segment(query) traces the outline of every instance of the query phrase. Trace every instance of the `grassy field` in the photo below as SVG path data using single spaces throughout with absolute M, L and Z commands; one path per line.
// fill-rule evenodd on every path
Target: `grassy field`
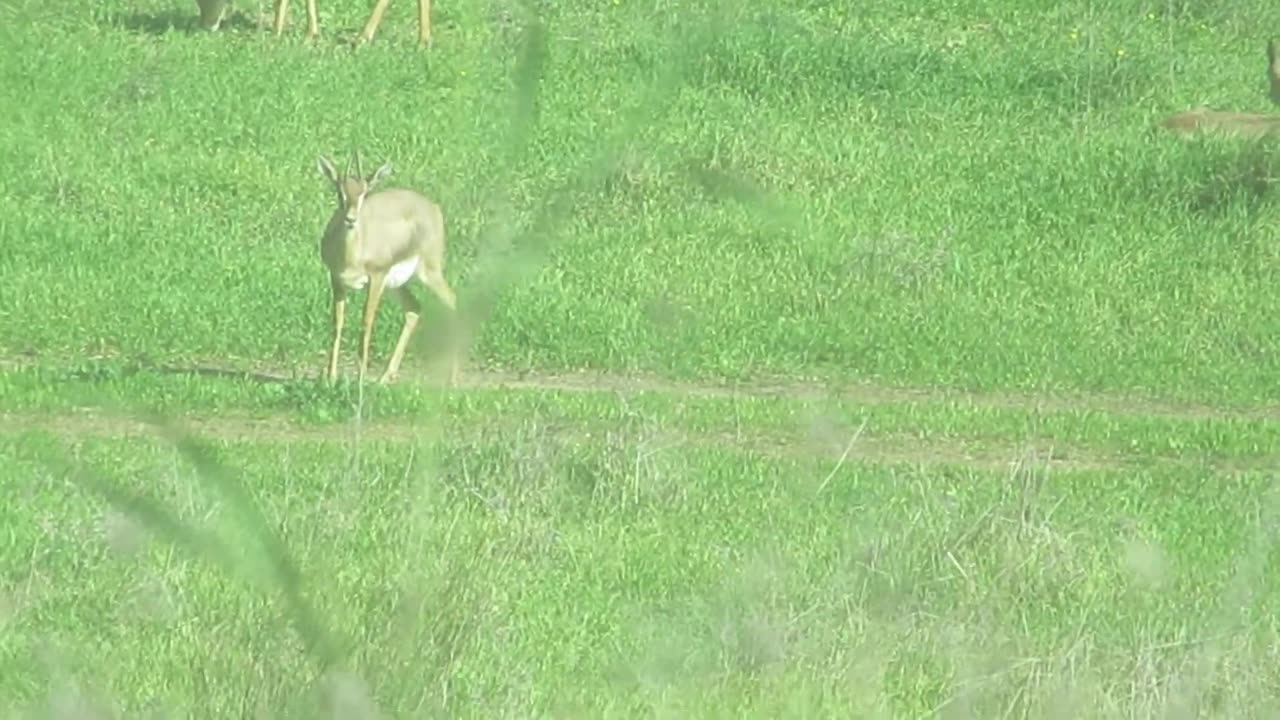
M 412 1 L 396 0 L 374 44 L 352 51 L 366 4 L 320 0 L 321 39 L 306 43 L 299 0 L 286 38 L 263 31 L 259 3 L 241 0 L 225 32 L 200 33 L 187 0 L 0 1 L 0 279 L 0 718 L 172 717 L 349 718 L 1259 718 L 1280 716 L 1280 586 L 1277 582 L 1280 444 L 1280 143 L 1213 137 L 1184 140 L 1154 128 L 1160 117 L 1195 106 L 1267 111 L 1263 47 L 1280 29 L 1275 2 L 1064 2 L 1042 8 L 1006 0 L 702 2 L 435 2 L 435 48 L 417 52 Z M 348 321 L 343 383 L 318 383 L 329 334 L 328 287 L 317 244 L 333 201 L 314 159 L 354 151 L 395 164 L 390 183 L 426 191 L 445 209 L 457 325 L 431 301 L 397 386 L 362 388 L 352 380 L 358 323 Z M 469 349 L 460 387 L 440 387 L 440 348 L 456 330 Z M 385 363 L 400 323 L 395 303 L 384 304 L 375 338 L 374 369 Z

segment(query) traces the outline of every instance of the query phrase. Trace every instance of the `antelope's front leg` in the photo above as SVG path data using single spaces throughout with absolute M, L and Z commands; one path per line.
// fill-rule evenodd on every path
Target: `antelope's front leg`
M 287 16 L 288 0 L 277 0 L 276 11 L 274 22 L 274 34 L 278 37 L 282 34 Z
M 346 295 L 346 290 L 336 277 L 332 282 L 332 327 L 333 333 L 327 367 L 327 380 L 333 383 L 337 378 L 337 371 L 340 346 L 345 317 Z
M 364 44 L 371 41 L 380 23 L 389 3 L 389 0 L 378 0 L 358 38 L 358 44 Z
M 318 16 L 316 4 L 316 0 L 307 0 L 307 12 L 308 26 L 307 35 L 308 39 L 315 40 L 318 36 Z
M 365 305 L 361 343 L 360 372 L 360 381 L 363 382 L 368 366 L 369 352 L 373 326 L 384 289 L 385 279 L 385 273 L 370 273 L 368 283 L 368 293 Z
M 418 43 L 420 47 L 430 47 L 431 43 L 431 25 L 430 16 L 431 0 L 419 0 L 419 38 Z

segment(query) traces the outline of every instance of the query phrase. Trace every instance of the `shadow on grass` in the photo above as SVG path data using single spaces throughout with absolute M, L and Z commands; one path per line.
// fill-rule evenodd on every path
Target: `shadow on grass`
M 69 368 L 59 373 L 66 379 L 79 381 L 96 382 L 144 375 L 189 376 L 212 379 L 227 379 L 253 382 L 263 384 L 281 385 L 309 378 L 302 376 L 295 376 L 272 372 L 203 365 L 165 365 L 142 362 L 133 362 L 121 364 L 97 364 L 75 368 Z
M 174 32 L 190 34 L 199 34 L 211 32 L 255 32 L 262 29 L 261 23 L 242 12 L 234 11 L 222 20 L 217 31 L 212 31 L 202 26 L 199 16 L 194 5 L 189 13 L 176 10 L 151 13 L 135 12 L 111 17 L 111 24 L 132 33 L 144 35 L 159 36 Z
M 1181 138 L 1182 147 L 1174 149 L 1170 155 L 1156 159 L 1127 178 L 1117 177 L 1116 193 L 1124 194 L 1136 192 L 1135 201 L 1154 202 L 1153 208 L 1168 210 L 1172 205 L 1179 214 L 1219 217 L 1243 210 L 1251 220 L 1275 200 L 1275 191 L 1280 179 L 1280 135 L 1246 139 L 1223 133 L 1205 133 L 1197 136 Z M 1160 142 L 1167 142 L 1166 131 L 1153 129 Z
M 1217 214 L 1224 212 L 1233 202 L 1243 201 L 1252 216 L 1271 198 L 1280 176 L 1280 143 L 1271 138 L 1264 138 L 1244 146 L 1229 163 L 1225 161 L 1210 174 L 1198 182 L 1191 200 L 1191 208 L 1198 213 Z

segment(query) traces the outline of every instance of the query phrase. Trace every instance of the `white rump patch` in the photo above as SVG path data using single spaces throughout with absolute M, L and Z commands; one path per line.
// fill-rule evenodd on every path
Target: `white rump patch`
M 418 268 L 420 260 L 416 256 L 412 258 L 402 261 L 392 266 L 387 273 L 384 284 L 386 288 L 398 288 L 402 286 L 413 277 Z

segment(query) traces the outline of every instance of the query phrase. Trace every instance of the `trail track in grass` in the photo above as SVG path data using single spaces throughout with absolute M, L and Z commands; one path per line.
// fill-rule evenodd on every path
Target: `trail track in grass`
M 789 378 L 759 378 L 748 381 L 682 381 L 649 374 L 586 372 L 516 371 L 496 369 L 465 369 L 460 378 L 459 389 L 506 389 L 536 391 L 638 393 L 645 392 L 694 397 L 782 397 L 796 399 L 837 399 L 869 405 L 950 402 L 982 408 L 997 408 L 1049 412 L 1094 412 L 1127 417 L 1144 417 L 1180 420 L 1213 419 L 1280 419 L 1280 405 L 1262 405 L 1250 407 L 1221 407 L 1199 403 L 1167 401 L 1131 395 L 1099 393 L 1045 393 L 1010 391 L 976 391 L 937 387 L 905 387 L 866 382 L 825 383 L 815 380 Z M 282 383 L 315 378 L 314 372 L 297 373 L 284 366 L 252 363 L 199 362 L 188 364 L 149 365 L 133 364 L 124 366 L 123 373 L 188 374 L 240 378 L 266 383 Z M 397 384 L 439 385 L 437 381 L 406 367 Z M 0 358 L 0 370 L 33 368 L 41 366 L 31 359 Z M 354 373 L 354 368 L 346 368 L 345 372 Z
M 1029 465 L 1058 471 L 1115 470 L 1156 465 L 1196 466 L 1219 472 L 1265 471 L 1280 466 L 1280 453 L 1230 459 L 1169 451 L 1153 455 L 1041 440 L 922 437 L 907 432 L 873 433 L 851 425 L 821 433 L 799 426 L 794 430 L 659 428 L 639 429 L 621 422 L 526 418 L 487 421 L 471 427 L 444 427 L 430 418 L 400 418 L 318 424 L 300 421 L 286 413 L 184 413 L 172 420 L 178 428 L 209 439 L 233 442 L 412 442 L 425 440 L 442 431 L 456 439 L 479 438 L 492 430 L 520 431 L 527 440 L 562 447 L 620 436 L 657 452 L 679 448 L 717 448 L 782 457 L 825 458 L 832 462 L 949 466 L 988 471 L 1012 471 Z M 941 403 L 1036 412 L 1093 412 L 1115 416 L 1180 420 L 1221 419 L 1266 419 L 1280 417 L 1280 407 L 1226 408 L 1104 394 L 1062 394 L 899 387 L 869 383 L 828 384 L 814 380 L 768 378 L 745 381 L 685 381 L 644 374 L 584 372 L 532 372 L 472 368 L 464 372 L 457 390 L 630 394 L 649 393 L 698 398 L 738 398 L 837 399 L 870 406 Z M 45 432 L 68 439 L 157 435 L 158 428 L 140 416 L 89 408 L 69 411 L 0 413 L 0 433 Z M 179 365 L 115 364 L 116 372 L 237 378 L 260 383 L 308 382 L 315 376 L 268 364 L 206 363 Z M 439 386 L 428 374 L 409 371 L 397 382 L 409 385 Z M 44 367 L 28 359 L 0 359 L 0 371 Z M 72 368 L 52 371 L 84 376 L 93 371 Z

